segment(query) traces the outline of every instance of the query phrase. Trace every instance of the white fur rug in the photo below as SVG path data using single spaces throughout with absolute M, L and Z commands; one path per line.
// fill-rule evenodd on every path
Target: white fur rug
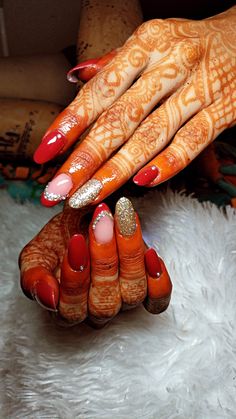
M 193 199 L 170 191 L 163 195 L 156 191 L 151 191 L 148 199 L 134 202 L 142 217 L 146 241 L 156 246 L 166 262 L 174 285 L 172 300 L 168 311 L 158 316 L 151 315 L 142 308 L 123 313 L 106 328 L 96 331 L 84 325 L 66 329 L 56 326 L 46 312 L 22 295 L 18 282 L 19 277 L 17 259 L 19 251 L 57 210 L 14 203 L 5 193 L 1 192 L 1 236 L 1 281 L 0 304 L 1 328 L 0 344 L 1 370 L 1 405 L 0 418 L 5 419 L 73 419 L 77 418 L 88 419 L 165 419 L 169 418 L 192 419 L 219 419 L 236 418 L 236 212 L 231 208 L 227 208 L 227 215 L 210 204 L 202 205 Z

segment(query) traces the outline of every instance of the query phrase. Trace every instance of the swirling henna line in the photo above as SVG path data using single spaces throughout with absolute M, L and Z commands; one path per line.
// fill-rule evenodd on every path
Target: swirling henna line
M 200 69 L 195 75 L 191 84 L 187 84 L 173 95 L 160 107 L 155 111 L 139 126 L 135 132 L 123 147 L 107 162 L 97 171 L 92 179 L 94 179 L 102 184 L 102 188 L 93 203 L 98 203 L 106 197 L 112 192 L 121 186 L 140 168 L 148 161 L 157 155 L 168 143 L 180 127 L 192 116 L 205 106 L 204 97 L 198 97 L 198 90 L 194 81 L 200 76 Z
M 60 228 L 61 224 L 62 214 L 60 214 L 55 216 L 49 226 L 48 224 L 27 244 L 22 251 L 19 257 L 19 262 L 20 268 L 22 273 L 29 269 L 40 265 L 41 266 L 53 271 L 56 267 L 58 263 L 59 259 L 59 254 L 63 251 L 65 244 L 60 235 Z
M 225 111 L 225 100 L 221 98 L 218 101 L 205 108 L 194 117 L 177 133 L 169 147 L 161 153 L 148 164 L 151 165 L 155 165 L 159 171 L 157 178 L 147 186 L 155 186 L 169 179 L 183 169 L 209 144 L 226 128 L 230 127 L 232 120 L 232 113 L 234 113 L 234 124 L 235 122 L 236 107 L 229 101 L 229 105 L 227 111 Z
M 55 216 L 23 249 L 19 257 L 19 266 L 21 271 L 22 287 L 34 286 L 34 273 L 39 267 L 43 275 L 43 268 L 45 271 L 45 275 L 52 273 L 57 280 L 60 281 L 60 269 L 58 268 L 62 262 L 63 257 L 69 238 L 75 233 L 86 230 L 87 225 L 84 221 L 85 211 L 74 211 L 68 205 L 65 211 Z M 28 273 L 28 272 L 32 272 L 30 279 Z M 25 282 L 24 277 L 27 281 L 27 285 Z
M 201 55 L 201 48 L 197 42 L 187 46 L 182 42 L 173 49 L 171 56 L 164 59 L 160 62 L 157 69 L 153 69 L 144 73 L 137 81 L 119 100 L 100 116 L 93 128 L 80 146 L 72 154 L 67 162 L 68 171 L 71 175 L 75 186 L 70 191 L 70 195 L 88 179 L 115 150 L 127 141 L 139 124 L 149 113 L 162 97 L 168 94 L 179 87 L 187 78 L 193 68 L 197 65 Z M 64 165 L 57 174 L 66 173 Z M 89 157 L 87 159 L 83 158 L 85 154 Z M 76 159 L 76 165 L 73 163 Z M 78 171 L 75 170 L 77 165 Z

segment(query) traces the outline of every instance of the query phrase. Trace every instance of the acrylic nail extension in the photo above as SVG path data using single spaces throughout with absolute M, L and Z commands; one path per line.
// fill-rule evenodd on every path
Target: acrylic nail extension
M 111 213 L 106 204 L 102 203 L 96 208 L 91 222 L 89 228 L 89 236 L 91 263 L 91 284 L 89 292 L 89 298 L 88 302 L 90 322 L 97 327 L 101 327 L 114 317 L 120 309 L 121 305 L 121 299 L 118 275 L 118 256 L 114 231 L 114 221 Z
M 154 165 L 147 167 L 139 171 L 137 175 L 134 176 L 133 181 L 133 182 L 139 186 L 143 186 L 147 185 L 153 181 L 157 176 L 159 172 L 158 168 Z
M 71 238 L 68 245 L 68 261 L 70 266 L 73 270 L 82 272 L 88 265 L 89 258 L 89 254 L 86 242 L 84 236 L 81 234 L 76 234 L 71 237 Z
M 162 271 L 161 266 L 160 258 L 158 256 L 156 252 L 153 248 L 151 248 L 147 250 L 145 254 L 145 259 L 146 267 L 150 276 L 154 278 L 160 277 Z
M 54 178 L 46 187 L 43 193 L 43 195 L 41 201 L 43 205 L 47 205 L 47 201 L 55 203 L 57 203 L 62 200 L 65 200 L 69 192 L 73 186 L 72 178 L 68 175 L 63 173 Z
M 124 197 L 121 197 L 116 204 L 116 208 L 115 210 L 117 222 L 119 229 L 120 233 L 124 236 L 132 236 L 134 233 L 136 229 L 136 217 L 134 209 L 130 200 Z
M 135 306 L 141 303 L 146 296 L 147 287 L 145 266 L 144 261 L 144 246 L 140 223 L 130 200 L 122 196 L 118 201 L 116 205 L 115 216 L 116 237 L 119 256 L 119 277 L 121 294 L 124 308 L 124 305 Z
M 147 272 L 147 296 L 143 304 L 147 311 L 153 314 L 160 314 L 168 308 L 170 302 L 172 289 L 172 283 L 169 276 L 164 263 L 158 256 L 154 249 L 148 249 L 145 254 L 145 261 Z
M 104 244 L 108 243 L 112 240 L 114 232 L 114 221 L 111 213 L 107 205 L 103 203 L 102 203 L 100 204 L 99 204 L 94 213 L 92 221 L 92 227 L 96 241 L 100 244 Z
M 87 182 L 72 195 L 69 201 L 69 203 L 70 207 L 75 208 L 81 208 L 93 202 L 98 195 L 101 190 L 103 186 L 101 182 L 95 179 L 92 179 Z
M 66 142 L 66 139 L 64 135 L 60 131 L 56 130 L 50 132 L 44 136 L 41 143 L 35 152 L 33 157 L 35 162 L 39 164 L 42 164 L 50 160 L 58 155 L 59 153 L 63 148 Z
M 98 72 L 97 65 L 99 58 L 95 58 L 97 59 L 91 59 L 84 62 L 80 63 L 74 67 L 67 73 L 67 80 L 73 83 L 77 83 L 79 80 L 83 81 L 87 81 L 91 78 Z
M 42 280 L 37 282 L 34 287 L 34 291 L 33 292 L 35 300 L 37 301 L 39 305 L 48 310 L 55 311 L 57 311 L 57 303 L 58 297 L 55 293 L 55 291 L 47 282 Z

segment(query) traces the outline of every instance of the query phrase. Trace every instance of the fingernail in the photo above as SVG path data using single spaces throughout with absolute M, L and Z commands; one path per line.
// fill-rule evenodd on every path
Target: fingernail
M 114 220 L 112 215 L 107 205 L 103 203 L 99 204 L 94 213 L 92 220 L 92 227 L 96 241 L 100 244 L 104 244 L 108 243 L 112 240 L 114 232 Z
M 95 179 L 91 179 L 82 186 L 78 191 L 73 194 L 69 201 L 69 203 L 70 207 L 75 208 L 81 208 L 89 204 L 94 201 L 94 200 L 99 194 L 103 186 L 101 182 Z
M 49 201 L 49 200 L 45 198 L 44 193 L 44 191 L 41 195 L 41 196 L 40 200 L 42 205 L 46 207 L 52 207 L 56 205 L 61 201 L 59 200 Z
M 47 283 L 48 282 L 42 280 L 37 282 L 34 287 L 33 294 L 33 295 L 35 299 L 38 303 L 40 305 L 48 310 L 56 311 L 57 309 L 58 302 L 59 296 L 58 290 L 55 289 L 51 287 L 51 285 Z
M 93 77 L 97 72 L 98 71 L 97 64 L 99 60 L 99 58 L 95 58 L 97 59 L 91 59 L 84 62 L 80 63 L 74 67 L 67 73 L 67 80 L 73 83 L 77 83 L 79 80 L 83 81 L 87 81 Z
M 72 178 L 68 175 L 63 173 L 57 176 L 50 182 L 48 184 L 45 189 L 43 193 L 43 199 L 40 200 L 43 204 L 48 201 L 55 203 L 57 203 L 61 201 L 66 199 L 69 192 L 73 186 Z
M 134 176 L 133 181 L 133 182 L 139 186 L 143 186 L 147 185 L 153 181 L 157 176 L 159 172 L 158 168 L 154 165 L 150 166 L 149 166 L 139 171 L 137 175 Z
M 160 259 L 154 249 L 150 248 L 145 253 L 145 263 L 148 274 L 153 278 L 159 278 L 162 272 Z
M 84 237 L 82 234 L 76 234 L 71 237 L 71 238 L 69 242 L 68 249 L 68 261 L 71 268 L 76 271 L 81 271 L 81 272 L 87 267 L 89 258 L 88 248 Z
M 116 204 L 115 211 L 117 224 L 120 232 L 123 236 L 131 236 L 135 233 L 136 229 L 136 218 L 134 209 L 132 204 L 130 200 L 125 197 L 121 197 L 117 202 Z
M 45 163 L 55 157 L 61 150 L 64 146 L 66 142 L 66 137 L 62 133 L 57 130 L 55 130 L 48 133 L 48 134 L 44 136 L 41 143 L 35 152 L 33 157 L 35 162 L 39 164 Z

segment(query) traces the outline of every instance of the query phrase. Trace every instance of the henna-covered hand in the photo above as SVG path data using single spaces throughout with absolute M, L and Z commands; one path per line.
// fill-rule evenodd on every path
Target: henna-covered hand
M 42 197 L 42 202 L 46 205 L 53 205 L 62 199 L 69 197 L 69 205 L 74 208 L 79 208 L 92 202 L 98 203 L 118 188 L 137 172 L 134 181 L 137 185 L 154 186 L 168 179 L 183 169 L 211 142 L 225 129 L 235 124 L 236 112 L 236 6 L 221 14 L 201 21 L 195 21 L 180 19 L 152 20 L 141 25 L 107 65 L 85 85 L 76 98 L 60 115 L 49 129 L 35 154 L 35 159 L 39 164 L 47 161 L 68 149 L 91 123 L 97 120 L 87 136 L 78 146 L 47 187 Z
M 102 326 L 112 319 L 122 309 L 131 308 L 143 303 L 146 309 L 152 313 L 157 314 L 163 311 L 168 307 L 171 295 L 172 285 L 164 263 L 158 256 L 154 249 L 147 249 L 143 241 L 139 219 L 130 201 L 126 198 L 121 198 L 117 203 L 114 217 L 106 204 L 102 203 L 95 209 L 92 220 L 88 223 L 88 212 L 72 209 L 67 206 L 62 213 L 54 217 L 22 251 L 20 257 L 21 285 L 24 292 L 28 297 L 34 299 L 45 308 L 57 312 L 56 316 L 72 324 L 88 320 L 94 326 Z

